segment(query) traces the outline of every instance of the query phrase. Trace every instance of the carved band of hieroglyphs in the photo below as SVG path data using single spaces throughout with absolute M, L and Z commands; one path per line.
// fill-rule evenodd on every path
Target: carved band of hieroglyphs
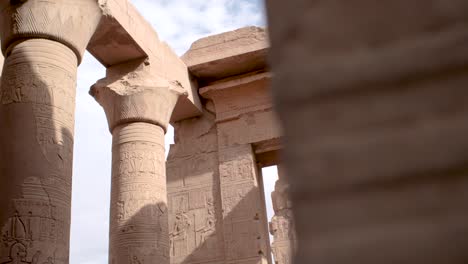
M 16 183 L 14 196 L 8 196 L 9 207 L 0 213 L 1 223 L 0 263 L 68 263 L 71 202 L 71 184 L 73 153 L 73 141 L 77 58 L 74 52 L 60 43 L 44 39 L 30 39 L 16 43 L 6 58 L 0 93 L 0 109 L 2 117 L 13 116 L 21 120 L 21 124 L 29 128 L 22 130 L 16 126 L 2 127 L 4 133 L 16 135 L 17 145 L 26 144 L 31 150 L 26 153 L 12 152 L 18 150 L 11 143 L 2 155 L 9 151 L 16 155 L 10 159 L 11 163 L 3 162 L 0 166 L 13 175 L 3 175 L 9 181 L 2 181 L 0 184 Z M 23 166 L 17 166 L 22 159 L 29 163 Z M 34 164 L 34 169 L 29 168 L 30 164 Z
M 220 167 L 221 184 L 225 184 L 230 182 L 245 181 L 243 180 L 250 181 L 255 181 L 254 172 L 254 167 L 253 161 L 247 158 L 243 158 L 238 160 L 227 161 L 220 164 L 219 169 Z
M 110 256 L 117 263 L 167 263 L 169 258 L 169 246 L 166 180 L 164 165 L 164 130 L 157 126 L 145 123 L 129 123 L 115 128 L 113 132 L 113 157 L 112 182 L 110 237 Z

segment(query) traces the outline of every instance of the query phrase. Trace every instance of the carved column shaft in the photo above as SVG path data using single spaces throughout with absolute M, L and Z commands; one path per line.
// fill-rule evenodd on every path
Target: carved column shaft
M 101 18 L 100 8 L 96 0 L 51 0 L 45 1 L 27 0 L 25 1 L 0 1 L 0 33 L 2 52 L 5 56 L 5 61 L 0 91 L 0 240 L 0 263 L 27 263 L 36 264 L 69 262 L 69 246 L 71 207 L 71 194 L 76 75 L 77 67 L 87 45 Z
M 172 112 L 179 96 L 184 92 L 182 88 L 175 84 L 152 75 L 148 66 L 129 63 L 115 66 L 107 70 L 107 77 L 97 82 L 91 89 L 91 94 L 103 107 L 107 117 L 110 130 L 113 136 L 113 157 L 112 176 L 109 260 L 111 264 L 144 263 L 156 263 L 160 264 L 169 263 L 169 243 L 166 178 L 165 169 L 164 135 Z
M 164 154 L 164 131 L 161 127 L 151 124 L 138 122 L 124 124 L 115 128 L 113 132 L 113 145 L 111 213 L 110 224 L 110 263 L 148 263 L 169 263 L 169 240 L 167 218 L 166 180 Z
M 0 221 L 3 240 L 0 244 L 0 263 L 11 261 L 45 261 L 50 258 L 57 262 L 68 263 L 71 193 L 71 183 L 73 152 L 73 141 L 77 58 L 71 49 L 57 42 L 43 39 L 30 39 L 16 44 L 10 50 L 10 55 L 6 58 L 0 97 L 0 122 L 1 126 L 0 139 Z M 18 251 L 22 251 L 19 255 L 14 255 Z

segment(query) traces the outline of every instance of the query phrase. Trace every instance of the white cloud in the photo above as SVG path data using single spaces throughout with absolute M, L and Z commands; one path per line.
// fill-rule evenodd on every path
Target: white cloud
M 265 24 L 263 12 L 263 7 L 258 0 L 171 0 L 172 1 L 164 0 L 159 1 L 151 0 L 134 0 L 133 3 L 140 11 L 145 18 L 151 23 L 158 33 L 161 39 L 168 42 L 179 55 L 187 50 L 192 42 L 202 37 L 236 29 L 242 27 L 252 25 L 257 25 L 261 26 Z
M 88 93 L 89 87 L 99 79 L 105 77 L 105 69 L 91 55 L 86 54 L 78 73 L 75 144 L 72 215 L 71 264 L 100 264 L 107 263 L 109 216 L 111 160 L 111 136 L 108 130 L 107 123 L 103 110 Z M 133 0 L 134 5 L 153 26 L 159 34 L 161 40 L 168 42 L 179 55 L 185 52 L 194 41 L 202 37 L 231 30 L 245 26 L 252 25 L 263 26 L 265 22 L 261 0 Z M 173 142 L 173 129 L 166 134 L 166 145 Z

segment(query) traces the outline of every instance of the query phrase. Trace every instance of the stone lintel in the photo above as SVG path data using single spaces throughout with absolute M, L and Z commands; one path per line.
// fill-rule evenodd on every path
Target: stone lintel
M 282 143 L 280 139 L 281 138 L 272 138 L 272 139 L 264 141 L 254 143 L 253 145 L 254 153 L 257 154 L 261 154 L 273 151 L 278 151 L 282 149 Z
M 200 95 L 205 98 L 209 98 L 213 93 L 222 92 L 222 91 L 243 86 L 254 85 L 259 82 L 267 81 L 271 80 L 272 73 L 268 72 L 263 72 L 265 73 L 252 74 L 241 76 L 224 81 L 215 83 L 201 88 L 199 90 Z
M 271 73 L 259 73 L 259 74 L 240 76 L 210 85 L 199 89 L 201 97 L 213 100 L 215 106 L 216 118 L 216 123 L 230 121 L 234 119 L 238 119 L 241 115 L 261 111 L 271 110 L 272 107 L 271 98 L 268 91 L 271 78 Z
M 150 65 L 152 74 L 168 80 L 180 83 L 182 87 L 186 90 L 187 96 L 180 97 L 172 116 L 171 122 L 179 121 L 188 118 L 199 116 L 202 112 L 202 108 L 198 94 L 198 88 L 195 82 L 192 82 L 186 65 L 168 45 L 160 40 L 156 32 L 151 25 L 146 21 L 129 0 L 108 0 L 102 7 L 104 14 L 96 32 L 90 42 L 87 49 L 93 56 L 105 66 L 109 67 L 130 61 L 147 58 Z
M 246 144 L 253 144 L 275 138 L 280 138 L 282 134 L 281 129 L 278 125 L 273 109 L 272 100 L 270 92 L 272 73 L 259 73 L 233 77 L 200 89 L 201 96 L 212 101 L 211 111 L 215 113 L 215 120 L 219 137 L 218 145 L 222 146 Z M 265 159 L 273 161 L 277 160 L 274 156 L 270 156 Z M 275 151 L 265 151 L 270 154 Z
M 256 27 L 247 27 L 228 32 L 203 38 L 193 43 L 191 47 L 182 57 L 192 74 L 205 83 L 244 73 L 265 69 L 268 66 L 266 61 L 268 46 L 268 39 L 266 31 L 262 28 Z
M 151 74 L 146 66 L 136 61 L 130 63 L 116 66 L 108 69 L 106 78 L 100 80 L 91 87 L 90 93 L 101 105 L 104 109 L 108 120 L 109 128 L 111 132 L 118 126 L 126 123 L 139 122 L 144 122 L 154 124 L 159 126 L 166 130 L 173 110 L 179 97 L 186 95 L 186 91 L 182 88 L 178 82 L 172 82 Z
M 266 167 L 281 164 L 279 153 L 283 147 L 282 143 L 280 138 L 271 138 L 273 139 L 253 143 L 252 145 L 256 156 L 257 163 L 259 163 L 261 167 Z

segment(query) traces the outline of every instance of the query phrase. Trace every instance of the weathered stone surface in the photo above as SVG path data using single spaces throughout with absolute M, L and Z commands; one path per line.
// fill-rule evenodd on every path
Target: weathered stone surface
M 240 145 L 220 148 L 219 165 L 223 218 L 223 228 L 225 243 L 226 261 L 240 262 L 249 259 L 254 263 L 271 262 L 271 258 L 268 234 L 268 227 L 266 221 L 266 212 L 263 206 L 263 195 L 259 170 L 256 165 L 255 158 L 251 145 Z
M 179 84 L 169 82 L 157 76 L 153 76 L 145 65 L 137 61 L 115 66 L 107 69 L 107 77 L 99 81 L 91 88 L 91 94 L 103 107 L 107 117 L 110 131 L 113 135 L 112 158 L 113 156 L 112 175 L 109 258 L 111 263 L 169 263 L 172 244 L 169 238 L 167 190 L 166 185 L 166 173 L 164 159 L 164 135 L 168 125 L 170 117 L 179 96 L 185 92 Z
M 99 22 L 102 14 L 97 0 L 83 0 L 79 1 L 71 0 L 57 0 L 47 1 L 27 0 L 25 1 L 0 1 L 0 29 L 2 37 L 2 50 L 4 54 L 7 54 L 11 44 L 18 40 L 29 38 L 45 38 L 57 41 L 65 45 L 74 51 L 80 62 L 87 45 Z
M 74 52 L 66 46 L 54 41 L 42 39 L 33 39 L 23 41 L 15 46 L 5 61 L 0 94 L 0 123 L 2 128 L 0 134 L 0 224 L 1 234 L 3 239 L 0 245 L 0 263 L 13 263 L 21 261 L 44 263 L 50 258 L 56 263 L 68 263 L 69 251 L 69 244 L 73 148 L 75 97 L 77 58 Z M 50 60 L 50 55 L 56 59 Z
M 166 178 L 164 162 L 164 131 L 162 127 L 150 123 L 138 122 L 130 122 L 118 126 L 113 130 L 112 159 L 112 182 L 109 249 L 109 263 L 169 263 L 169 244 Z
M 270 86 L 271 74 L 267 73 L 261 73 L 244 76 L 240 76 L 231 78 L 225 81 L 221 81 L 211 85 L 200 88 L 200 95 L 205 98 L 212 99 L 215 106 L 216 119 L 219 137 L 219 144 L 222 146 L 241 144 L 250 144 L 281 137 L 281 131 L 277 124 L 276 117 L 272 109 L 272 100 L 269 90 Z
M 0 123 L 2 128 L 0 134 L 0 227 L 2 239 L 0 246 L 0 263 L 69 263 L 69 249 L 74 122 L 76 78 L 77 68 L 87 44 L 98 24 L 101 14 L 97 1 L 31 1 L 0 1 L 0 33 L 2 41 L 2 52 L 6 56 L 1 80 L 0 95 Z
M 280 144 L 274 144 L 281 136 L 272 108 L 269 86 L 271 75 L 266 72 L 265 54 L 267 44 L 264 30 L 251 27 L 206 38 L 196 42 L 183 58 L 189 65 L 189 69 L 201 86 L 199 91 L 204 100 L 205 111 L 201 117 L 175 122 L 175 144 L 171 146 L 167 164 L 168 169 L 169 223 L 173 228 L 171 237 L 172 263 L 176 264 L 207 263 L 272 263 L 269 242 L 265 203 L 263 195 L 263 179 L 256 158 L 262 154 L 264 164 L 274 164 L 278 162 L 277 156 L 265 154 L 278 150 Z
M 468 258 L 465 248 L 468 216 L 464 213 L 466 201 L 466 170 L 468 145 L 465 141 L 468 92 L 464 88 L 468 83 L 466 67 L 468 34 L 464 29 L 468 25 L 467 2 L 423 1 L 360 1 L 351 3 L 344 1 L 309 2 L 300 0 L 286 3 L 281 1 L 271 0 L 267 2 L 272 49 L 270 57 L 274 74 L 273 93 L 285 136 L 284 160 L 290 181 L 299 244 L 296 263 L 465 263 Z
M 237 30 L 203 38 L 193 43 L 191 48 L 181 57 L 187 65 L 191 73 L 204 82 L 222 79 L 231 76 L 263 69 L 266 68 L 266 54 L 268 46 L 268 41 L 266 32 L 264 29 L 256 27 L 246 27 Z
M 90 93 L 103 107 L 106 112 L 108 120 L 110 131 L 121 124 L 133 122 L 145 122 L 160 126 L 166 131 L 173 110 L 180 95 L 186 94 L 186 91 L 176 82 L 170 82 L 157 76 L 153 76 L 145 65 L 137 64 L 129 63 L 115 66 L 107 70 L 107 77 L 99 81 L 91 88 Z M 128 72 L 129 68 L 136 67 L 134 71 Z
M 223 232 L 221 232 L 223 224 L 219 180 L 217 138 L 214 116 L 207 111 L 199 118 L 189 119 L 175 123 L 175 144 L 171 146 L 167 162 L 170 236 L 171 244 L 171 263 L 219 263 L 224 261 Z

